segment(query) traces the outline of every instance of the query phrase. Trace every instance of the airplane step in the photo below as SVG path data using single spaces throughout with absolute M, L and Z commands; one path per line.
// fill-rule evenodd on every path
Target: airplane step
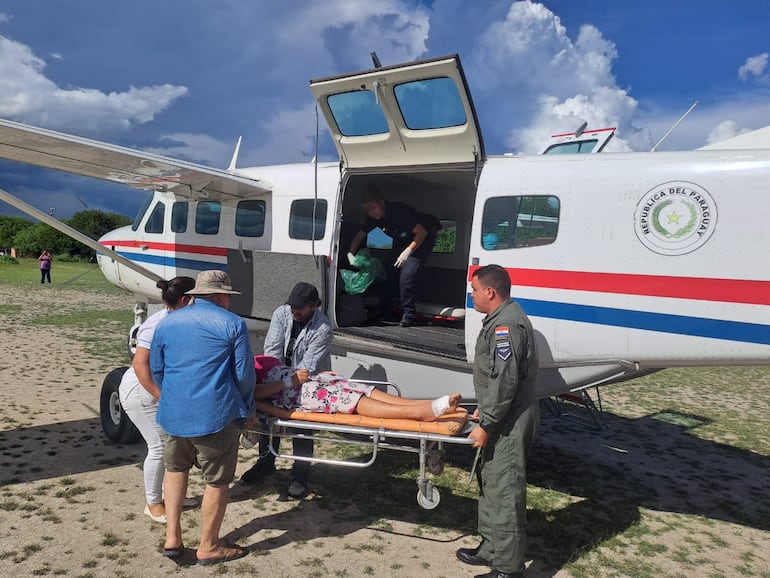
M 608 429 L 608 425 L 604 422 L 600 390 L 598 386 L 595 387 L 596 402 L 586 389 L 562 394 L 540 400 L 542 405 L 553 416 L 602 431 Z

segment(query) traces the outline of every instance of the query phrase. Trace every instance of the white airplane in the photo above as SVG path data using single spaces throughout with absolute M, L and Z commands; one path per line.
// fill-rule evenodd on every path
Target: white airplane
M 284 301 L 295 281 L 311 281 L 321 290 L 324 308 L 334 325 L 333 369 L 354 377 L 396 383 L 405 397 L 429 397 L 456 390 L 473 402 L 472 371 L 474 345 L 483 317 L 472 308 L 469 279 L 476 268 L 495 262 L 510 271 L 513 296 L 533 320 L 540 353 L 539 394 L 543 398 L 622 381 L 672 366 L 769 364 L 770 360 L 770 189 L 770 132 L 731 150 L 718 148 L 682 152 L 515 155 L 487 156 L 459 57 L 449 56 L 310 81 L 310 88 L 328 124 L 341 161 L 250 168 L 219 170 L 7 121 L 0 121 L 0 157 L 121 183 L 150 191 L 133 224 L 106 234 L 98 243 L 82 238 L 100 251 L 99 266 L 108 280 L 136 295 L 134 330 L 160 298 L 154 280 L 212 269 L 226 269 L 243 295 L 232 300 L 233 310 L 246 318 L 259 351 L 273 309 Z M 361 191 L 376 182 L 389 201 L 402 201 L 440 218 L 445 228 L 422 273 L 418 311 L 429 324 L 411 327 L 367 325 L 363 320 L 369 297 L 346 295 L 339 271 L 349 267 L 345 253 L 363 217 Z M 114 420 L 109 435 L 118 440 L 128 434 L 115 392 L 119 374 L 105 380 L 101 409 Z M 3 191 L 1 198 L 63 231 L 68 227 Z M 371 254 L 383 257 L 382 242 L 370 239 Z

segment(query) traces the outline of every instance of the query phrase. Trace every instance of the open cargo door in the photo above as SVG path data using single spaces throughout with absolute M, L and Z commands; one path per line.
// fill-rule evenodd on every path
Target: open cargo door
M 344 166 L 347 170 L 392 167 L 425 167 L 452 164 L 474 164 L 477 171 L 484 159 L 483 144 L 474 108 L 458 56 L 455 55 L 311 81 L 311 89 L 325 117 Z

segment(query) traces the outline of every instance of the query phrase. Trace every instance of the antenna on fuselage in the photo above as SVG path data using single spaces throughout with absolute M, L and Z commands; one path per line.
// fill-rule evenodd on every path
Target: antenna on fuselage
M 580 126 L 575 132 L 575 137 L 578 138 L 581 136 L 586 129 L 588 125 L 588 121 L 584 121 Z
M 377 52 L 372 51 L 370 54 L 373 64 L 374 68 L 382 68 L 381 62 L 380 61 L 376 53 Z
M 236 169 L 236 165 L 240 147 L 242 139 L 242 136 L 239 136 L 233 155 L 227 170 L 232 171 Z
M 697 99 L 692 105 L 679 119 L 669 130 L 652 148 L 649 152 L 654 152 L 657 148 L 677 127 L 692 110 L 698 105 Z

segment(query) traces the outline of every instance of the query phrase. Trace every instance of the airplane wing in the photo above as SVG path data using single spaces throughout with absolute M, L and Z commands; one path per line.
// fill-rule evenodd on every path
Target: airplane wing
M 0 158 L 6 159 L 115 182 L 139 189 L 172 192 L 190 200 L 202 199 L 223 200 L 230 198 L 248 198 L 269 193 L 272 187 L 264 181 L 239 176 L 229 172 L 148 153 L 6 120 L 0 119 Z

